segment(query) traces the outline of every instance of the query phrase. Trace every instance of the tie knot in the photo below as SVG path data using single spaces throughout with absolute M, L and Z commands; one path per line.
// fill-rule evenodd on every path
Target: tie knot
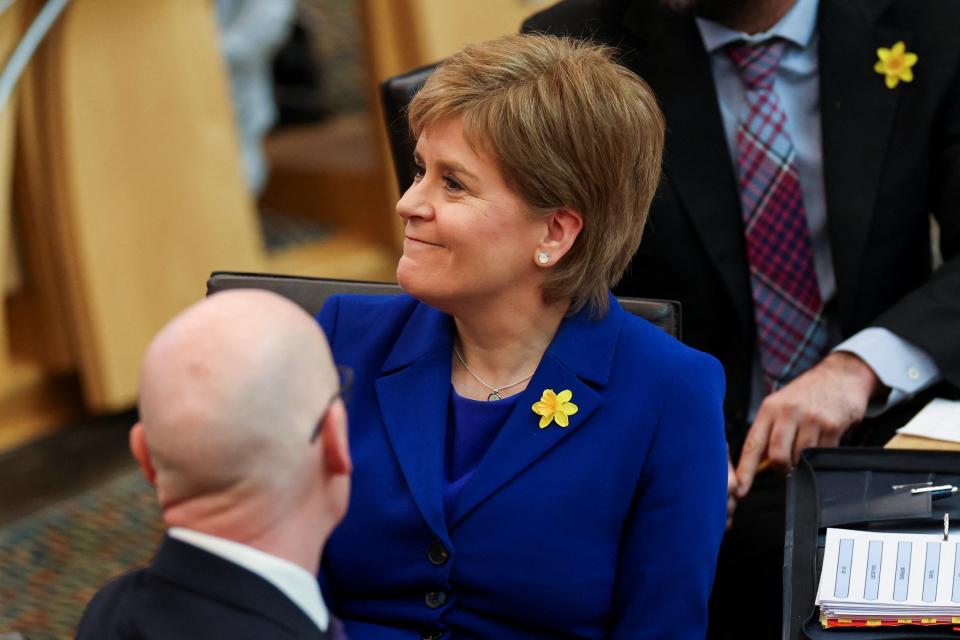
M 726 45 L 725 52 L 737 68 L 741 79 L 747 90 L 772 90 L 773 84 L 773 76 L 779 65 L 787 44 L 785 40 L 778 38 L 773 38 L 754 44 L 739 41 Z

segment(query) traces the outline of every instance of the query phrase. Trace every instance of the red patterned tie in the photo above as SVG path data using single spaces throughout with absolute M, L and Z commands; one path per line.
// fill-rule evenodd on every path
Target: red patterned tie
M 773 39 L 754 45 L 737 43 L 727 46 L 726 52 L 737 68 L 745 89 L 745 107 L 741 114 L 736 137 L 737 167 L 758 338 L 764 379 L 768 392 L 781 387 L 820 360 L 826 350 L 827 332 L 813 258 L 812 246 L 795 159 L 795 148 L 785 128 L 786 116 L 773 89 L 773 77 L 786 46 L 785 40 Z

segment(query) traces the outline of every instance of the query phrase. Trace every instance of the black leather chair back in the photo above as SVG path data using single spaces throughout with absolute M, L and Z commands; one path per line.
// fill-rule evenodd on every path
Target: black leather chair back
M 416 142 L 409 131 L 406 115 L 407 106 L 435 69 L 437 65 L 430 65 L 384 80 L 380 85 L 380 96 L 393 160 L 400 193 L 404 193 L 411 184 L 416 172 L 413 156 Z
M 207 295 L 229 289 L 252 288 L 269 290 L 292 300 L 312 315 L 317 315 L 328 297 L 337 294 L 398 294 L 402 292 L 398 285 L 390 283 L 344 280 L 297 276 L 219 271 L 212 273 L 207 282 Z M 617 299 L 624 309 L 651 322 L 672 336 L 679 339 L 681 332 L 681 316 L 680 303 L 675 301 L 621 297 Z

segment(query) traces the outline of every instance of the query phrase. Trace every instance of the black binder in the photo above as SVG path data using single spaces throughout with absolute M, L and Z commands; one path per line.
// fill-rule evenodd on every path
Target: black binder
M 868 448 L 841 448 L 837 449 L 809 449 L 803 452 L 800 462 L 788 480 L 784 566 L 784 640 L 901 640 L 924 638 L 960 639 L 960 634 L 949 628 L 902 627 L 841 629 L 822 630 L 814 603 L 818 584 L 826 527 L 884 531 L 943 534 L 943 513 L 948 512 L 956 530 L 950 537 L 960 543 L 960 495 L 932 501 L 929 494 L 911 495 L 909 491 L 893 492 L 891 485 L 931 481 L 935 484 L 960 484 L 960 452 L 891 450 Z

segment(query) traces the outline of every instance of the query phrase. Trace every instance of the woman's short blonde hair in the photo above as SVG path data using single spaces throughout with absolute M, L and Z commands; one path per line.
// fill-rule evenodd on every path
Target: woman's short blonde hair
M 460 116 L 467 143 L 495 159 L 504 178 L 536 212 L 547 213 L 564 206 L 581 213 L 585 226 L 570 251 L 548 272 L 543 294 L 547 303 L 570 297 L 572 313 L 587 305 L 596 316 L 607 311 L 607 291 L 620 280 L 638 246 L 659 178 L 664 135 L 664 120 L 651 90 L 636 74 L 614 62 L 611 48 L 577 40 L 544 35 L 515 35 L 469 46 L 441 63 L 408 107 L 408 122 L 415 137 L 445 118 Z

